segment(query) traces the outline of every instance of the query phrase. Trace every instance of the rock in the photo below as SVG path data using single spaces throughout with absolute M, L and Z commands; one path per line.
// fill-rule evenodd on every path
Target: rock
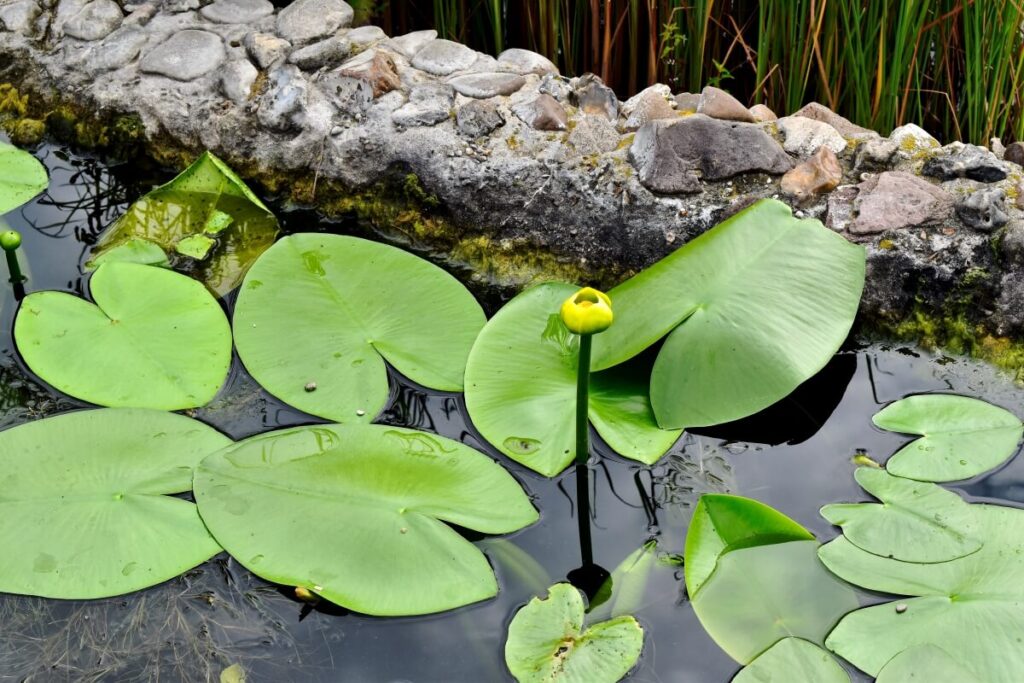
M 802 202 L 816 195 L 831 191 L 838 186 L 842 179 L 842 168 L 834 152 L 828 146 L 822 146 L 811 157 L 788 172 L 782 177 L 780 185 L 782 192 Z
M 1004 158 L 1006 149 L 999 137 L 991 137 L 989 143 L 990 141 L 989 147 L 993 154 L 995 154 L 997 158 L 1002 159 Z
M 542 77 L 538 87 L 538 92 L 542 94 L 546 94 L 563 103 L 569 102 L 572 91 L 570 80 L 561 76 L 553 74 L 547 74 Z
M 1006 146 L 1003 157 L 1005 161 L 1011 162 L 1024 167 L 1024 142 L 1018 142 L 1013 142 Z
M 214 23 L 234 24 L 251 24 L 266 16 L 273 14 L 274 6 L 269 0 L 216 0 L 211 4 L 204 7 L 199 11 L 202 17 Z
M 139 67 L 141 72 L 166 76 L 181 81 L 189 81 L 208 73 L 221 65 L 225 58 L 225 51 L 221 38 L 215 34 L 200 30 L 186 29 L 176 33 L 153 49 L 142 58 Z
M 858 171 L 874 171 L 887 169 L 899 148 L 898 143 L 894 140 L 878 137 L 874 137 L 861 144 L 857 149 L 854 169 Z
M 549 59 L 535 52 L 519 48 L 512 48 L 505 50 L 497 56 L 497 61 L 500 69 L 523 75 L 534 73 L 539 75 L 550 74 L 559 75 L 559 70 Z
M 273 64 L 286 58 L 291 48 L 291 43 L 270 33 L 256 32 L 250 32 L 243 38 L 243 44 L 250 59 L 261 69 L 267 69 Z
M 350 30 L 344 37 L 357 49 L 363 50 L 387 39 L 388 37 L 384 30 L 377 26 L 369 25 L 365 25 Z
M 785 135 L 784 147 L 785 151 L 801 157 L 807 157 L 816 152 L 820 147 L 825 146 L 837 155 L 847 148 L 847 142 L 833 127 L 826 123 L 804 117 L 789 116 L 778 119 L 777 123 L 780 131 Z
M 579 119 L 568 136 L 567 142 L 571 145 L 578 155 L 585 157 L 612 151 L 618 147 L 620 140 L 620 136 L 614 124 L 603 117 L 597 116 L 586 116 Z
M 898 144 L 900 150 L 906 153 L 911 154 L 922 151 L 926 151 L 940 147 L 939 142 L 932 136 L 915 124 L 906 124 L 893 130 L 888 138 Z
M 574 80 L 570 100 L 586 115 L 602 115 L 611 121 L 618 121 L 618 99 L 612 90 L 602 82 L 599 77 L 590 72 Z
M 410 60 L 427 44 L 437 38 L 437 31 L 432 29 L 411 32 L 406 34 L 389 39 L 385 46 L 395 51 Z
M 84 67 L 89 73 L 96 74 L 119 68 L 135 60 L 147 42 L 146 32 L 134 26 L 124 26 L 109 35 L 102 42 L 90 49 L 84 61 Z
M 957 178 L 966 178 L 981 182 L 995 182 L 1005 179 L 1007 175 L 1007 167 L 987 149 L 974 145 L 956 143 L 947 147 L 944 154 L 926 159 L 921 174 L 943 180 L 951 180 Z
M 687 113 L 696 113 L 698 107 L 700 103 L 701 97 L 699 94 L 689 93 L 678 93 L 675 97 L 677 111 Z
M 29 36 L 33 31 L 34 23 L 41 11 L 35 0 L 21 0 L 0 6 L 0 22 L 7 31 Z
M 829 194 L 827 202 L 827 210 L 825 223 L 827 227 L 838 232 L 846 232 L 854 219 L 853 212 L 854 201 L 858 195 L 858 188 L 854 185 L 845 185 L 837 188 Z
M 396 65 L 392 57 L 385 52 L 372 49 L 341 65 L 337 72 L 339 76 L 361 80 L 368 84 L 370 93 L 374 99 L 401 87 L 401 82 Z
M 64 23 L 64 33 L 75 38 L 90 41 L 102 39 L 119 27 L 123 19 L 122 11 L 119 5 L 112 0 L 93 0 L 87 4 L 73 17 Z
M 1018 219 L 1012 219 L 1007 222 L 1000 239 L 999 246 L 1003 258 L 1011 263 L 1018 265 L 1024 265 L 1024 220 Z M 1024 298 L 1020 301 L 1024 302 Z
M 674 118 L 678 115 L 669 102 L 671 98 L 671 91 L 667 86 L 659 84 L 645 89 L 622 104 L 621 113 L 627 118 L 622 128 L 627 131 L 635 131 L 648 121 Z
M 520 75 L 509 73 L 472 73 L 451 78 L 448 82 L 458 93 L 467 97 L 482 99 L 511 94 L 521 89 L 525 84 L 525 79 Z
M 468 69 L 476 62 L 477 56 L 476 52 L 464 45 L 443 39 L 435 39 L 428 43 L 418 51 L 412 61 L 413 67 L 437 76 L 446 76 L 458 71 Z
M 293 131 L 301 128 L 309 90 L 309 84 L 298 67 L 291 65 L 282 65 L 269 72 L 269 83 L 266 91 L 260 99 L 256 114 L 261 124 L 272 130 L 279 132 Z
M 139 27 L 146 26 L 152 18 L 156 15 L 157 9 L 155 5 L 147 3 L 139 6 L 128 15 L 122 22 L 122 26 L 135 26 Z
M 900 171 L 889 171 L 870 177 L 858 186 L 859 192 L 854 204 L 855 218 L 848 231 L 855 234 L 872 234 L 893 230 L 937 224 L 950 218 L 952 206 L 952 198 L 938 187 L 912 174 Z
M 978 189 L 956 203 L 956 212 L 959 218 L 971 228 L 984 232 L 992 232 L 1006 224 L 1009 219 L 1005 204 L 1006 193 L 1003 189 L 996 187 Z
M 694 192 L 701 191 L 698 172 L 707 180 L 720 180 L 745 172 L 760 171 L 773 174 L 782 174 L 792 168 L 792 162 L 778 143 L 756 125 L 728 122 L 696 114 L 671 121 L 657 120 L 644 125 L 637 132 L 630 150 L 630 157 L 642 184 L 652 190 L 665 193 Z
M 843 136 L 849 138 L 872 137 L 879 137 L 876 132 L 856 125 L 820 103 L 813 102 L 804 106 L 792 115 L 807 118 L 829 124 Z
M 514 105 L 512 111 L 517 117 L 533 128 L 539 130 L 566 130 L 568 118 L 565 108 L 550 95 L 543 93 L 536 98 Z
M 308 43 L 332 35 L 339 29 L 350 25 L 354 17 L 354 10 L 344 0 L 296 0 L 279 12 L 277 20 L 277 33 L 292 44 Z
M 411 90 L 408 103 L 393 112 L 392 119 L 396 125 L 407 127 L 433 125 L 450 118 L 455 95 L 453 88 L 449 85 L 440 83 L 426 83 L 415 87 Z
M 505 119 L 499 110 L 495 102 L 474 100 L 461 105 L 456 114 L 456 125 L 460 133 L 469 138 L 475 139 L 487 135 L 505 123 Z
M 305 71 L 313 71 L 325 67 L 335 66 L 343 62 L 352 53 L 352 45 L 349 41 L 348 36 L 334 36 L 324 40 L 308 45 L 292 52 L 288 58 L 288 62 L 294 64 Z
M 220 84 L 222 93 L 236 104 L 241 105 L 247 102 L 251 95 L 252 87 L 258 75 L 258 71 L 252 63 L 245 59 L 229 61 L 222 70 Z
M 723 90 L 712 86 L 705 86 L 702 91 L 695 112 L 718 119 L 754 123 L 755 119 L 747 108 L 735 98 Z
M 755 122 L 765 122 L 776 121 L 778 118 L 774 111 L 765 105 L 763 104 L 757 104 L 749 109 L 749 111 Z

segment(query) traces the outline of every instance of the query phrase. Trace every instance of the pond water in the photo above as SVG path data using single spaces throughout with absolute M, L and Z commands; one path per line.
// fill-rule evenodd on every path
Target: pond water
M 323 604 L 313 607 L 293 599 L 290 590 L 265 583 L 223 555 L 168 583 L 129 596 L 84 602 L 0 595 L 0 681 L 192 681 L 219 680 L 221 670 L 237 662 L 251 681 L 470 682 L 512 680 L 502 661 L 507 624 L 521 605 L 580 567 L 574 469 L 549 480 L 505 458 L 483 441 L 468 422 L 462 397 L 425 390 L 394 374 L 392 396 L 378 422 L 436 432 L 488 453 L 513 472 L 533 498 L 542 515 L 538 524 L 503 539 L 470 538 L 486 551 L 502 586 L 498 598 L 439 615 L 388 619 L 365 617 Z M 866 499 L 852 475 L 858 453 L 883 461 L 907 439 L 872 427 L 870 417 L 884 404 L 914 392 L 949 391 L 984 398 L 1020 414 L 1024 391 L 987 365 L 896 346 L 851 342 L 822 372 L 778 405 L 742 422 L 685 435 L 666 457 L 650 469 L 617 457 L 598 444 L 600 455 L 590 472 L 594 562 L 609 571 L 651 539 L 664 554 L 681 556 L 691 509 L 703 492 L 733 492 L 760 500 L 794 518 L 825 542 L 838 532 L 817 513 L 825 503 Z M 22 257 L 31 290 L 53 289 L 85 294 L 84 264 L 103 229 L 136 198 L 168 176 L 160 170 L 110 163 L 45 145 L 36 152 L 52 174 L 48 192 L 5 218 L 24 235 Z M 681 567 L 663 563 L 654 571 L 638 618 L 648 632 L 644 652 L 632 681 L 727 682 L 739 667 L 704 633 L 684 593 Z M 86 405 L 51 391 L 26 369 L 15 351 L 11 331 L 17 302 L 5 286 L 0 313 L 0 429 Z M 281 427 L 319 422 L 271 398 L 245 373 L 236 357 L 229 382 L 213 402 L 193 415 L 236 439 Z M 1024 460 L 1014 459 L 997 471 L 955 487 L 971 498 L 1018 506 L 1024 503 Z M 286 232 L 322 230 L 370 237 L 387 232 L 351 221 L 325 221 L 309 211 L 279 211 Z M 467 282 L 492 314 L 505 294 Z M 260 514 L 287 514 L 287 510 L 266 510 Z M 878 599 L 861 591 L 865 604 Z

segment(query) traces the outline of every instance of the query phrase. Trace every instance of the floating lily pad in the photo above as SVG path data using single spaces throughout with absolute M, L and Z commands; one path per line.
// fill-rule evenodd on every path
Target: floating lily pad
M 141 409 L 103 409 L 69 413 L 19 426 L 0 433 L 0 591 L 66 599 L 91 599 L 128 593 L 165 581 L 203 562 L 221 550 L 211 537 L 191 502 L 170 496 L 191 489 L 193 467 L 206 455 L 230 443 L 229 439 L 203 424 L 180 415 Z
M 886 464 L 888 471 L 897 476 L 926 481 L 943 482 L 967 479 L 997 467 L 1011 457 L 1018 447 L 1024 428 L 1020 420 L 1007 410 L 974 398 L 942 394 L 915 395 L 893 403 L 874 416 L 873 424 L 885 430 L 922 436 L 895 453 Z
M 212 534 L 247 569 L 269 581 L 301 587 L 352 610 L 373 615 L 406 615 L 438 612 L 493 597 L 498 590 L 495 578 L 484 554 L 443 521 L 488 534 L 508 533 L 537 521 L 538 514 L 517 482 L 497 463 L 473 449 L 443 437 L 411 430 L 377 425 L 328 425 L 285 430 L 253 437 L 205 459 L 197 469 L 194 485 L 200 512 Z
M 488 441 L 511 458 L 547 476 L 555 476 L 575 458 L 575 419 L 578 349 L 578 338 L 567 330 L 557 314 L 560 306 L 578 287 L 563 283 L 546 283 L 526 290 L 503 307 L 485 326 L 473 346 L 466 369 L 466 404 L 474 424 Z M 678 438 L 681 432 L 658 429 L 647 396 L 646 380 L 627 370 L 618 369 L 605 373 L 595 373 L 591 378 L 590 420 L 607 443 L 622 455 L 649 464 L 661 457 Z
M 733 678 L 731 683 L 850 683 L 850 677 L 834 658 L 823 649 L 805 640 L 798 638 L 784 638 L 760 655 Z
M 903 562 L 867 553 L 842 536 L 821 547 L 819 555 L 827 567 L 839 577 L 870 590 L 912 597 L 861 609 L 846 616 L 830 634 L 825 645 L 837 654 L 875 677 L 897 654 L 916 646 L 930 644 L 941 648 L 972 676 L 987 683 L 1015 683 L 1024 679 L 1024 650 L 1020 643 L 1024 627 L 1024 510 L 983 504 L 969 505 L 973 535 L 983 543 L 979 551 L 947 562 L 928 564 Z
M 615 568 L 598 591 L 587 610 L 587 621 L 591 622 L 604 620 L 637 612 L 644 606 L 650 576 L 658 565 L 657 542 L 651 541 L 632 553 Z
M 763 200 L 742 211 L 609 292 L 615 308 L 615 325 L 594 339 L 594 369 L 603 370 L 623 362 L 668 335 L 654 365 L 649 396 L 660 427 L 683 428 L 719 424 L 749 416 L 783 398 L 824 367 L 847 336 L 857 310 L 864 281 L 865 251 L 812 219 L 795 219 L 787 206 L 777 201 Z
M 263 252 L 273 244 L 278 232 L 278 220 L 234 172 L 213 154 L 206 152 L 177 177 L 140 198 L 104 233 L 97 247 L 93 260 L 132 239 L 143 239 L 158 245 L 168 254 L 174 254 L 179 244 L 185 241 L 185 255 L 194 258 L 206 258 L 197 256 L 199 241 L 191 238 L 218 235 L 216 246 L 207 242 L 210 254 L 198 268 L 198 275 L 214 293 L 222 296 L 237 287 L 248 269 Z
M 559 583 L 550 588 L 546 599 L 534 598 L 516 614 L 510 625 L 505 650 L 505 662 L 518 683 L 614 683 L 622 679 L 637 662 L 643 646 L 643 630 L 632 616 L 621 616 L 583 629 L 584 603 L 578 590 L 569 584 Z
M 231 331 L 223 310 L 202 284 L 169 270 L 131 263 L 105 263 L 91 276 L 90 289 L 95 305 L 68 293 L 49 291 L 32 293 L 24 299 L 15 321 L 14 333 L 18 349 L 32 371 L 62 392 L 91 403 L 115 407 L 139 407 L 173 410 L 202 406 L 212 399 L 226 378 L 231 360 Z
M 874 683 L 939 683 L 946 681 L 953 683 L 985 683 L 962 667 L 950 655 L 940 648 L 928 644 L 913 647 L 898 654 L 884 666 Z
M 104 252 L 95 258 L 86 263 L 86 268 L 94 270 L 104 263 L 113 262 L 125 262 L 162 267 L 170 267 L 170 263 L 164 250 L 157 244 L 148 240 L 132 238 Z
M 47 169 L 32 155 L 0 140 L 0 216 L 26 203 L 48 187 Z
M 855 474 L 858 483 L 883 503 L 832 504 L 821 508 L 823 518 L 842 528 L 846 539 L 867 552 L 908 562 L 930 563 L 947 561 L 973 553 L 981 548 L 981 542 L 971 535 L 972 516 L 969 504 L 956 494 L 934 484 L 895 477 L 883 470 L 860 467 Z
M 272 394 L 300 410 L 339 422 L 370 422 L 385 405 L 389 391 L 385 359 L 405 376 L 430 388 L 446 391 L 461 391 L 467 355 L 486 318 L 477 302 L 457 280 L 431 263 L 393 247 L 352 237 L 304 233 L 284 237 L 260 258 L 246 278 L 235 307 L 234 326 L 238 354 L 254 378 Z M 307 390 L 308 383 L 315 383 L 315 391 Z

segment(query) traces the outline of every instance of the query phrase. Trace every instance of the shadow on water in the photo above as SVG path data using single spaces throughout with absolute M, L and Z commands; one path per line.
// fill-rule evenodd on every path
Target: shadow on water
M 163 585 L 130 596 L 85 602 L 0 595 L 0 681 L 216 681 L 225 667 L 239 662 L 251 681 L 482 682 L 511 680 L 503 665 L 504 631 L 517 608 L 566 576 L 591 585 L 650 540 L 665 554 L 681 555 L 691 509 L 704 492 L 732 492 L 754 497 L 790 515 L 826 541 L 836 531 L 817 514 L 823 503 L 864 499 L 852 476 L 858 452 L 883 462 L 905 439 L 873 428 L 869 420 L 881 405 L 913 392 L 954 391 L 984 398 L 1021 413 L 1023 392 L 987 366 L 877 345 L 844 349 L 822 372 L 778 404 L 746 420 L 684 434 L 667 456 L 650 468 L 618 458 L 599 442 L 586 481 L 572 468 L 549 480 L 501 456 L 483 441 L 468 421 L 462 397 L 422 389 L 393 373 L 392 396 L 377 422 L 425 430 L 453 438 L 495 457 L 523 483 L 542 516 L 536 525 L 502 539 L 470 536 L 489 556 L 502 587 L 498 598 L 436 616 L 380 619 L 298 602 L 289 591 L 257 579 L 224 554 Z M 164 178 L 43 146 L 38 153 L 51 170 L 52 186 L 44 196 L 5 218 L 24 234 L 23 260 L 27 262 L 28 288 L 83 292 L 83 264 L 102 229 L 136 197 Z M 640 665 L 630 680 L 644 682 L 727 681 L 738 668 L 704 633 L 686 599 L 680 567 L 663 565 L 653 573 L 642 608 L 636 614 L 649 633 Z M 237 439 L 279 427 L 319 422 L 269 397 L 236 362 L 220 396 L 194 416 Z M 23 367 L 12 344 L 11 329 L 16 303 L 6 287 L 0 305 L 0 428 L 86 406 L 44 387 Z M 970 496 L 1024 504 L 1024 461 L 1014 460 L 993 474 L 960 487 Z M 345 223 L 314 223 L 315 215 L 285 215 L 288 231 L 318 229 L 366 235 L 373 229 Z M 590 495 L 589 551 L 579 546 L 579 486 Z M 485 303 L 493 311 L 501 296 Z

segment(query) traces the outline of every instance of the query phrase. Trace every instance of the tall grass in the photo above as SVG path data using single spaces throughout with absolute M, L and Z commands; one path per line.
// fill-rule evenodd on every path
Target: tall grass
M 721 86 L 749 104 L 763 102 L 781 114 L 791 112 L 810 101 L 820 101 L 859 124 L 883 131 L 914 121 L 944 139 L 960 138 L 983 143 L 995 135 L 1007 140 L 1024 138 L 1024 53 L 1022 0 L 555 0 L 355 0 L 359 20 L 379 24 L 392 34 L 432 26 L 443 36 L 492 53 L 508 47 L 526 47 L 550 57 L 567 75 L 595 72 L 625 97 L 654 82 L 668 83 L 674 90 L 695 92 L 708 83 Z

